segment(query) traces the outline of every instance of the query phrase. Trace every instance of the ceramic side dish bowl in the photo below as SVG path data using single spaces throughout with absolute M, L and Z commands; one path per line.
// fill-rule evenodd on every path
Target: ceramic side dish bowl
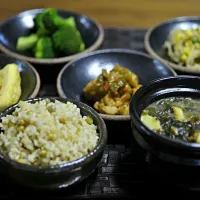
M 4 168 L 6 173 L 12 178 L 19 183 L 28 187 L 39 189 L 55 189 L 64 188 L 81 181 L 90 175 L 94 171 L 101 159 L 103 152 L 107 139 L 107 132 L 105 124 L 101 117 L 91 108 L 83 103 L 68 99 L 64 98 L 49 97 L 48 99 L 52 102 L 55 102 L 55 100 L 65 103 L 70 102 L 76 105 L 80 109 L 81 115 L 89 116 L 93 119 L 93 123 L 97 126 L 97 131 L 99 138 L 96 147 L 86 155 L 75 160 L 66 162 L 66 163 L 48 166 L 39 166 L 27 164 L 23 164 L 15 161 L 6 155 L 0 152 L 0 163 Z M 12 114 L 18 105 L 15 105 L 3 111 L 0 116 L 1 119 L 8 114 Z M 30 103 L 34 103 L 48 98 L 35 98 L 26 101 Z
M 134 137 L 138 144 L 153 155 L 162 160 L 173 163 L 178 164 L 190 166 L 200 166 L 200 144 L 193 142 L 189 142 L 182 140 L 176 139 L 163 135 L 157 133 L 151 130 L 144 125 L 141 120 L 141 114 L 144 109 L 149 105 L 156 101 L 170 97 L 188 97 L 198 99 L 200 100 L 200 78 L 193 76 L 178 76 L 174 77 L 170 77 L 158 79 L 153 81 L 139 89 L 133 97 L 130 104 L 130 110 L 132 129 L 132 133 Z
M 137 75 L 139 79 L 139 83 L 146 84 L 151 81 L 158 78 L 170 76 L 175 76 L 176 74 L 174 71 L 158 61 L 152 58 L 145 54 L 135 51 L 131 50 L 119 49 L 108 49 L 106 50 L 100 50 L 89 54 L 71 62 L 64 66 L 64 67 L 60 72 L 57 79 L 57 86 L 58 92 L 61 97 L 65 97 L 80 101 L 88 104 L 93 107 L 93 102 L 88 101 L 85 97 L 83 93 L 83 89 L 87 83 L 96 78 L 102 71 L 103 68 L 109 71 L 117 64 L 129 69 Z M 129 121 L 131 116 L 127 115 L 116 115 L 100 114 L 102 118 L 106 120 L 125 121 Z
M 200 74 L 200 68 L 198 68 L 186 67 L 181 64 L 178 64 L 172 61 L 168 56 L 166 51 L 163 46 L 165 42 L 168 38 L 171 32 L 175 29 L 180 29 L 187 30 L 193 28 L 195 28 L 200 25 L 200 17 L 198 16 L 186 16 L 182 17 L 179 17 L 172 19 L 166 21 L 161 23 L 154 26 L 148 30 L 145 36 L 145 47 L 148 53 L 156 59 L 160 61 L 164 64 L 180 72 L 195 74 Z
M 76 58 L 81 56 L 86 53 L 96 50 L 102 44 L 104 37 L 104 31 L 102 27 L 99 23 L 92 19 L 84 15 L 75 12 L 64 10 L 57 10 L 59 15 L 64 18 L 67 18 L 71 16 L 75 18 L 76 24 L 79 31 L 82 37 L 86 47 L 84 51 L 76 54 L 63 57 L 44 59 L 38 59 L 34 57 L 29 51 L 21 52 L 16 51 L 16 42 L 18 37 L 29 35 L 34 25 L 33 18 L 38 14 L 44 11 L 44 9 L 35 9 L 33 10 L 28 10 L 18 14 L 4 21 L 0 25 L 0 50 L 10 56 L 20 59 L 25 60 L 31 63 L 46 65 L 49 65 L 65 63 Z

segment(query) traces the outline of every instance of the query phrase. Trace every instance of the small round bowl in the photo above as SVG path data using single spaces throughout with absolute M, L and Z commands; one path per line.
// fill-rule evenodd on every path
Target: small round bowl
M 19 163 L 11 159 L 5 155 L 0 152 L 0 164 L 4 169 L 7 174 L 16 181 L 21 184 L 32 188 L 39 189 L 54 189 L 65 188 L 73 184 L 81 181 L 90 175 L 95 169 L 98 165 L 101 159 L 103 152 L 105 146 L 107 141 L 107 130 L 104 122 L 102 118 L 91 108 L 83 103 L 68 99 L 64 98 L 49 97 L 48 99 L 53 102 L 56 100 L 65 103 L 68 101 L 76 104 L 79 109 L 80 107 L 81 114 L 89 116 L 93 119 L 94 123 L 97 127 L 97 130 L 99 134 L 99 139 L 95 149 L 88 154 L 81 158 L 76 160 L 59 165 L 51 166 L 33 166 Z M 16 105 L 10 107 L 5 110 L 0 114 L 0 118 L 12 113 L 17 107 L 17 103 Z M 25 101 L 32 103 L 43 100 L 48 98 L 36 98 Z
M 155 79 L 168 76 L 173 76 L 177 74 L 172 70 L 158 61 L 153 59 L 147 55 L 133 50 L 117 49 L 109 49 L 105 50 L 100 50 L 89 54 L 65 65 L 63 69 L 60 72 L 57 79 L 57 88 L 58 92 L 61 97 L 66 97 L 80 101 L 86 103 L 91 106 L 94 104 L 90 102 L 84 98 L 83 89 L 88 82 L 96 78 L 100 74 L 102 69 L 110 70 L 117 64 L 127 68 L 138 75 L 139 79 L 139 83 L 146 84 L 151 81 Z M 114 115 L 100 114 L 102 118 L 106 120 L 125 121 L 130 121 L 130 115 Z
M 199 98 L 200 101 L 200 77 L 190 76 L 178 76 L 174 77 L 170 77 L 158 79 L 153 81 L 139 89 L 136 93 L 131 100 L 130 105 L 130 111 L 132 128 L 132 132 L 135 139 L 139 144 L 143 148 L 160 159 L 173 163 L 177 164 L 193 166 L 200 166 L 200 144 L 194 143 L 185 142 L 181 140 L 173 139 L 166 136 L 163 136 L 149 129 L 144 125 L 140 119 L 141 114 L 144 109 L 149 105 L 154 102 L 161 99 L 171 97 L 184 97 Z
M 18 67 L 20 72 L 21 80 L 21 85 L 22 91 L 21 95 L 20 100 L 27 100 L 27 99 L 36 97 L 39 91 L 40 87 L 40 77 L 38 73 L 34 67 L 30 64 L 24 61 L 10 57 L 6 55 L 2 54 L 0 54 L 0 69 L 4 67 L 8 64 L 15 63 Z
M 46 9 L 35 9 L 33 10 L 28 10 L 10 18 L 0 24 L 0 50 L 5 53 L 13 57 L 20 59 L 25 60 L 31 63 L 49 65 L 65 63 L 78 57 L 82 56 L 82 55 L 95 50 L 100 47 L 103 41 L 104 37 L 104 31 L 102 27 L 99 23 L 92 19 L 84 15 L 75 12 L 63 10 L 57 10 L 59 15 L 64 18 L 69 18 L 67 17 L 73 16 L 76 22 L 78 30 L 79 30 L 85 44 L 87 48 L 83 52 L 68 56 L 56 58 L 44 59 L 39 59 L 35 58 L 31 53 L 27 52 L 16 52 L 16 42 L 18 37 L 28 35 L 33 27 L 34 26 L 33 19 L 37 14 L 42 12 Z
M 161 23 L 153 27 L 148 30 L 145 36 L 145 47 L 148 53 L 156 59 L 160 61 L 166 65 L 178 71 L 187 73 L 196 74 L 200 74 L 200 69 L 195 69 L 186 67 L 179 64 L 174 63 L 167 55 L 166 51 L 163 47 L 164 42 L 167 40 L 169 35 L 172 30 L 176 28 L 187 29 L 196 27 L 200 25 L 200 17 L 198 16 L 186 16 L 184 17 L 180 17 L 172 19 L 169 20 Z

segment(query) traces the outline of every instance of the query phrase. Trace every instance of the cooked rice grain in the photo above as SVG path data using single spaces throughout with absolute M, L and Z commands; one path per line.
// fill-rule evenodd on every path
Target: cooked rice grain
M 2 131 L 0 135 L 0 151 L 8 155 L 12 159 L 25 164 L 42 166 L 51 165 L 55 165 L 65 163 L 69 161 L 75 160 L 87 154 L 94 149 L 98 141 L 97 128 L 94 124 L 88 123 L 88 117 L 80 115 L 80 109 L 74 104 L 70 102 L 63 103 L 56 100 L 54 104 L 48 100 L 42 100 L 33 104 L 21 101 L 18 108 L 12 114 L 2 118 L 2 122 L 0 125 Z

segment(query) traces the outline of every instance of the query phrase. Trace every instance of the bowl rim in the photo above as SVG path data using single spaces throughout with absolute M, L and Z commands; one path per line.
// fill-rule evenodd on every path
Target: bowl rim
M 60 170 L 65 171 L 76 170 L 86 164 L 90 162 L 90 160 L 97 156 L 103 151 L 105 146 L 107 142 L 107 136 L 108 138 L 107 129 L 104 120 L 99 116 L 95 110 L 86 104 L 83 103 L 72 99 L 59 97 L 55 97 L 51 96 L 53 97 L 38 97 L 25 100 L 25 102 L 34 102 L 43 100 L 48 99 L 53 100 L 57 100 L 62 102 L 66 102 L 68 101 L 76 105 L 80 110 L 84 110 L 85 112 L 90 113 L 97 118 L 98 122 L 98 126 L 101 131 L 101 134 L 98 142 L 94 149 L 89 153 L 75 160 L 61 164 L 57 165 L 41 166 L 37 166 L 20 163 L 10 158 L 6 155 L 1 152 L 0 153 L 0 162 L 1 162 L 9 167 L 10 167 L 24 171 L 34 172 L 51 173 L 57 173 L 59 169 Z M 8 113 L 14 109 L 18 107 L 18 103 L 3 110 L 0 114 L 0 118 L 5 117 L 5 113 L 8 112 Z
M 101 24 L 95 19 L 89 17 L 83 14 L 69 10 L 59 9 L 57 9 L 57 11 L 64 12 L 72 13 L 77 15 L 82 16 L 93 22 L 97 27 L 98 31 L 99 32 L 98 37 L 94 43 L 89 47 L 82 52 L 72 55 L 58 58 L 38 59 L 33 57 L 22 55 L 19 53 L 13 51 L 4 46 L 1 42 L 0 45 L 0 51 L 10 56 L 18 59 L 25 60 L 31 63 L 40 64 L 42 65 L 43 64 L 49 65 L 66 63 L 67 62 L 75 59 L 83 55 L 93 51 L 99 48 L 101 45 L 104 39 L 105 33 L 104 35 L 104 30 Z M 2 22 L 1 22 L 0 26 L 2 26 L 7 23 L 13 19 L 18 16 L 18 17 L 27 16 L 27 13 L 32 12 L 34 13 L 35 12 L 39 13 L 45 10 L 47 8 L 40 8 L 36 9 L 32 9 L 21 12 L 15 15 L 10 17 L 6 20 Z
M 100 54 L 115 53 L 125 53 L 139 55 L 147 58 L 150 59 L 157 60 L 155 59 L 149 55 L 145 53 L 135 50 L 125 49 L 121 48 L 117 48 L 115 49 L 105 49 L 96 51 L 89 53 L 88 54 L 78 58 L 78 59 L 72 61 L 68 63 L 62 68 L 57 77 L 57 81 L 56 86 L 57 84 L 57 90 L 60 97 L 62 97 L 67 98 L 67 97 L 64 92 L 61 85 L 61 80 L 63 72 L 74 63 L 85 58 L 96 55 Z M 106 120 L 119 121 L 129 121 L 130 119 L 130 115 L 110 115 L 106 114 L 98 113 L 102 118 Z M 175 77 L 177 74 L 173 69 L 165 65 L 165 67 L 166 67 L 172 72 Z M 158 62 L 160 62 L 159 60 Z M 161 64 L 163 64 L 162 62 Z
M 195 74 L 200 74 L 200 69 L 198 69 L 188 68 L 180 64 L 177 64 L 171 61 L 165 59 L 158 55 L 151 46 L 150 43 L 150 38 L 153 32 L 158 28 L 164 25 L 169 24 L 175 22 L 183 22 L 189 20 L 187 19 L 195 20 L 199 20 L 200 22 L 200 16 L 182 16 L 180 17 L 172 18 L 162 22 L 148 29 L 145 35 L 144 41 L 144 45 L 146 50 L 150 55 L 164 64 L 176 70 L 181 72 L 185 72 Z
M 3 57 L 10 58 L 8 59 L 13 59 L 13 61 L 16 60 L 20 62 L 25 64 L 26 65 L 32 70 L 34 74 L 36 79 L 35 86 L 32 92 L 31 93 L 30 95 L 29 93 L 28 99 L 31 98 L 35 98 L 38 94 L 40 89 L 41 83 L 40 76 L 39 74 L 33 65 L 32 65 L 28 62 L 17 58 L 11 57 L 5 54 L 1 53 L 0 54 L 0 58 Z
M 166 144 L 171 146 L 185 148 L 193 150 L 199 150 L 200 148 L 200 144 L 196 143 L 192 143 L 183 141 L 182 140 L 174 139 L 171 138 L 163 135 L 161 135 L 150 129 L 146 126 L 144 124 L 141 120 L 140 117 L 135 108 L 138 100 L 143 94 L 151 88 L 156 85 L 159 85 L 160 82 L 164 82 L 170 80 L 177 80 L 184 79 L 189 80 L 194 79 L 198 79 L 200 83 L 200 78 L 199 76 L 185 75 L 181 75 L 179 76 L 175 76 L 160 78 L 152 81 L 147 84 L 139 89 L 135 94 L 131 100 L 130 105 L 130 110 L 131 120 L 133 123 L 133 118 L 136 123 L 134 123 L 134 124 L 140 132 L 146 133 L 145 134 L 145 135 L 153 138 L 161 143 L 165 142 Z

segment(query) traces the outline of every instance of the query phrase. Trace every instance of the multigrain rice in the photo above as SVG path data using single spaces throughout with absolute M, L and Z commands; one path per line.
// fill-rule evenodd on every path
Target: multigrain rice
M 65 163 L 69 161 L 75 160 L 87 154 L 95 148 L 98 140 L 97 128 L 93 123 L 92 119 L 86 116 L 82 116 L 78 107 L 74 104 L 70 102 L 64 103 L 56 100 L 54 104 L 48 100 L 42 100 L 33 104 L 31 103 L 21 101 L 18 108 L 14 111 L 12 115 L 7 115 L 6 117 L 2 117 L 2 121 L 0 124 L 2 131 L 0 135 L 0 150 L 12 159 L 25 164 L 41 166 L 50 165 L 55 165 Z

